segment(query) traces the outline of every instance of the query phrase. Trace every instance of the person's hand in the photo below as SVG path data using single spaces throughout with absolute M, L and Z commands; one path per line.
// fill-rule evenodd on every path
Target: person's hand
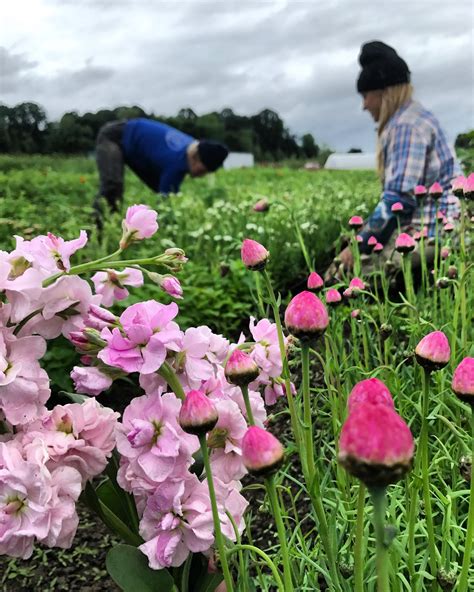
M 350 247 L 348 246 L 340 252 L 339 257 L 340 260 L 343 267 L 345 271 L 351 271 L 353 267 L 354 263 L 352 251 Z

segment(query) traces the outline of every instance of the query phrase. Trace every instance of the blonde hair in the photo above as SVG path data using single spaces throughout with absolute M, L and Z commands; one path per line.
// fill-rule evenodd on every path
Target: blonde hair
M 386 87 L 383 91 L 380 113 L 378 121 L 376 157 L 377 167 L 378 174 L 383 184 L 384 176 L 384 159 L 381 141 L 381 135 L 388 121 L 400 107 L 412 98 L 413 92 L 412 84 L 406 83 Z

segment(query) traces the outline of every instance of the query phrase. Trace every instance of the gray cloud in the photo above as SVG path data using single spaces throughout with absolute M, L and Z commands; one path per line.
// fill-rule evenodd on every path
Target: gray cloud
M 181 107 L 189 106 L 199 113 L 230 106 L 239 114 L 251 114 L 269 106 L 277 111 L 293 133 L 300 135 L 309 131 L 320 141 L 340 150 L 355 146 L 372 149 L 375 138 L 373 124 L 369 116 L 361 111 L 361 102 L 355 91 L 355 83 L 359 70 L 357 59 L 361 43 L 373 39 L 381 39 L 395 47 L 410 66 L 417 97 L 438 116 L 452 140 L 460 132 L 474 127 L 473 104 L 473 35 L 469 25 L 472 10 L 471 1 L 458 0 L 454 6 L 439 0 L 375 4 L 369 1 L 329 0 L 322 6 L 312 1 L 185 1 L 175 2 L 86 0 L 77 6 L 69 0 L 56 3 L 44 31 L 40 29 L 32 40 L 20 32 L 9 37 L 5 55 L 10 68 L 8 76 L 2 72 L 1 88 L 12 102 L 35 99 L 45 107 L 51 119 L 71 110 L 85 111 L 125 104 L 137 104 L 156 114 L 172 115 Z M 54 45 L 55 31 L 67 49 L 60 57 Z

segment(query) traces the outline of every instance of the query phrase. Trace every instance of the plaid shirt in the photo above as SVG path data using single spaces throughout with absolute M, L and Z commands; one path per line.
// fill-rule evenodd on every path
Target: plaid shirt
M 367 221 L 361 233 L 363 240 L 360 246 L 362 252 L 368 252 L 367 239 L 373 234 L 382 244 L 386 244 L 392 234 L 397 228 L 397 214 L 402 227 L 410 226 L 413 230 L 421 230 L 421 212 L 414 194 L 414 188 L 418 185 L 423 185 L 429 188 L 436 181 L 440 183 L 444 191 L 442 196 L 438 201 L 438 209 L 450 220 L 459 216 L 459 201 L 450 193 L 452 179 L 461 174 L 461 169 L 441 127 L 435 117 L 418 103 L 410 100 L 396 111 L 385 127 L 380 138 L 385 163 L 383 192 L 379 203 Z M 428 196 L 424 200 L 423 220 L 428 232 L 428 236 L 435 236 L 436 206 L 434 199 Z M 400 201 L 405 209 L 399 214 L 392 213 L 391 206 Z

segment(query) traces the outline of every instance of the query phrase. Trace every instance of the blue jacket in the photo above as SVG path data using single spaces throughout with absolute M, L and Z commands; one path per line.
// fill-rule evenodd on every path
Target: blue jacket
M 187 160 L 187 147 L 196 139 L 160 122 L 142 118 L 128 120 L 124 129 L 122 144 L 125 162 L 143 182 L 147 184 L 153 191 L 165 194 L 178 191 L 185 175 L 189 170 Z

